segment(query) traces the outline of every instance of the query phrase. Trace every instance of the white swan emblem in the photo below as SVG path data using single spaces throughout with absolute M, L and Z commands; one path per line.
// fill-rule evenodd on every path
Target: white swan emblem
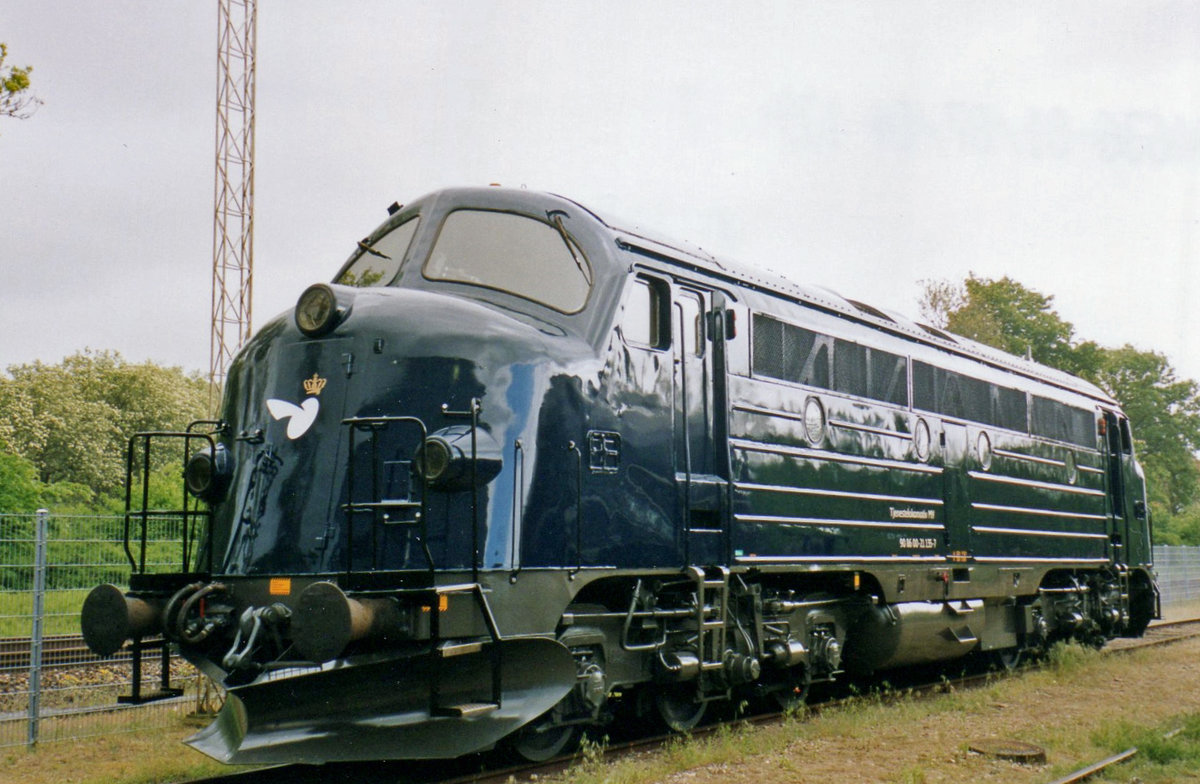
M 286 434 L 290 440 L 295 440 L 304 435 L 314 422 L 319 410 L 319 400 L 315 397 L 308 397 L 299 406 L 283 400 L 275 399 L 268 399 L 266 403 L 272 418 L 276 420 L 288 419 Z

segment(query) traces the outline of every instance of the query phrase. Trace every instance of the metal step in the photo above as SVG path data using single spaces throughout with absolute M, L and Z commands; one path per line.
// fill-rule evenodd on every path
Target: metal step
M 478 653 L 482 650 L 483 642 L 472 642 L 452 643 L 448 642 L 439 644 L 436 649 L 437 655 L 444 659 L 456 656 Z
M 969 627 L 965 626 L 958 629 L 949 626 L 943 633 L 946 639 L 956 642 L 963 645 L 973 645 L 978 643 L 978 638 Z
M 484 715 L 498 709 L 499 705 L 492 702 L 471 702 L 448 706 L 440 706 L 435 710 L 435 714 L 448 717 L 465 718 Z

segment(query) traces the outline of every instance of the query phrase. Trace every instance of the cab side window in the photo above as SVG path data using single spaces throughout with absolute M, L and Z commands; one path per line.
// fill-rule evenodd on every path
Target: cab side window
M 669 298 L 667 284 L 663 281 L 639 275 L 633 282 L 626 296 L 621 322 L 621 331 L 626 342 L 632 345 L 657 349 L 666 348 L 670 343 Z

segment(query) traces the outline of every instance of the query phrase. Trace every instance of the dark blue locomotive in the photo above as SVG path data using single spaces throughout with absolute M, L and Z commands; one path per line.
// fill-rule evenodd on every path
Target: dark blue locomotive
M 983 653 L 1008 663 L 1057 639 L 1139 635 L 1158 612 L 1144 484 L 1126 419 L 1110 396 L 1078 379 L 835 295 L 743 268 L 621 225 L 561 197 L 492 188 L 441 191 L 400 209 L 361 243 L 331 284 L 317 284 L 245 346 L 230 369 L 220 420 L 181 434 L 145 434 L 138 439 L 181 438 L 188 444 L 187 489 L 206 503 L 181 572 L 153 574 L 135 555 L 129 591 L 101 585 L 85 602 L 82 621 L 89 644 L 100 654 L 161 634 L 228 691 L 224 710 L 191 744 L 222 761 L 250 762 L 449 757 L 505 744 L 533 759 L 564 749 L 583 729 L 628 713 L 654 717 L 676 730 L 694 726 L 710 702 L 753 693 L 789 702 L 847 670 L 868 672 Z M 131 493 L 133 540 L 157 512 L 139 507 Z

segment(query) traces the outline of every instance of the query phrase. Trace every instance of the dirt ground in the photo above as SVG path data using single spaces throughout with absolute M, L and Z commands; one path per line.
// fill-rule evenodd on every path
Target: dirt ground
M 1070 671 L 1048 670 L 1006 678 L 975 693 L 964 692 L 941 706 L 880 706 L 879 711 L 861 710 L 859 716 L 821 716 L 795 722 L 794 736 L 775 751 L 677 773 L 663 779 L 672 784 L 762 784 L 766 782 L 975 782 L 1043 782 L 1107 757 L 1093 739 L 1121 721 L 1141 727 L 1158 727 L 1182 715 L 1200 713 L 1200 638 L 1184 642 L 1131 654 L 1099 656 Z M 968 742 L 988 738 L 1016 739 L 1047 749 L 1047 765 L 1023 765 L 986 758 L 967 749 Z M 1194 778 L 1174 779 L 1200 781 L 1199 771 Z

